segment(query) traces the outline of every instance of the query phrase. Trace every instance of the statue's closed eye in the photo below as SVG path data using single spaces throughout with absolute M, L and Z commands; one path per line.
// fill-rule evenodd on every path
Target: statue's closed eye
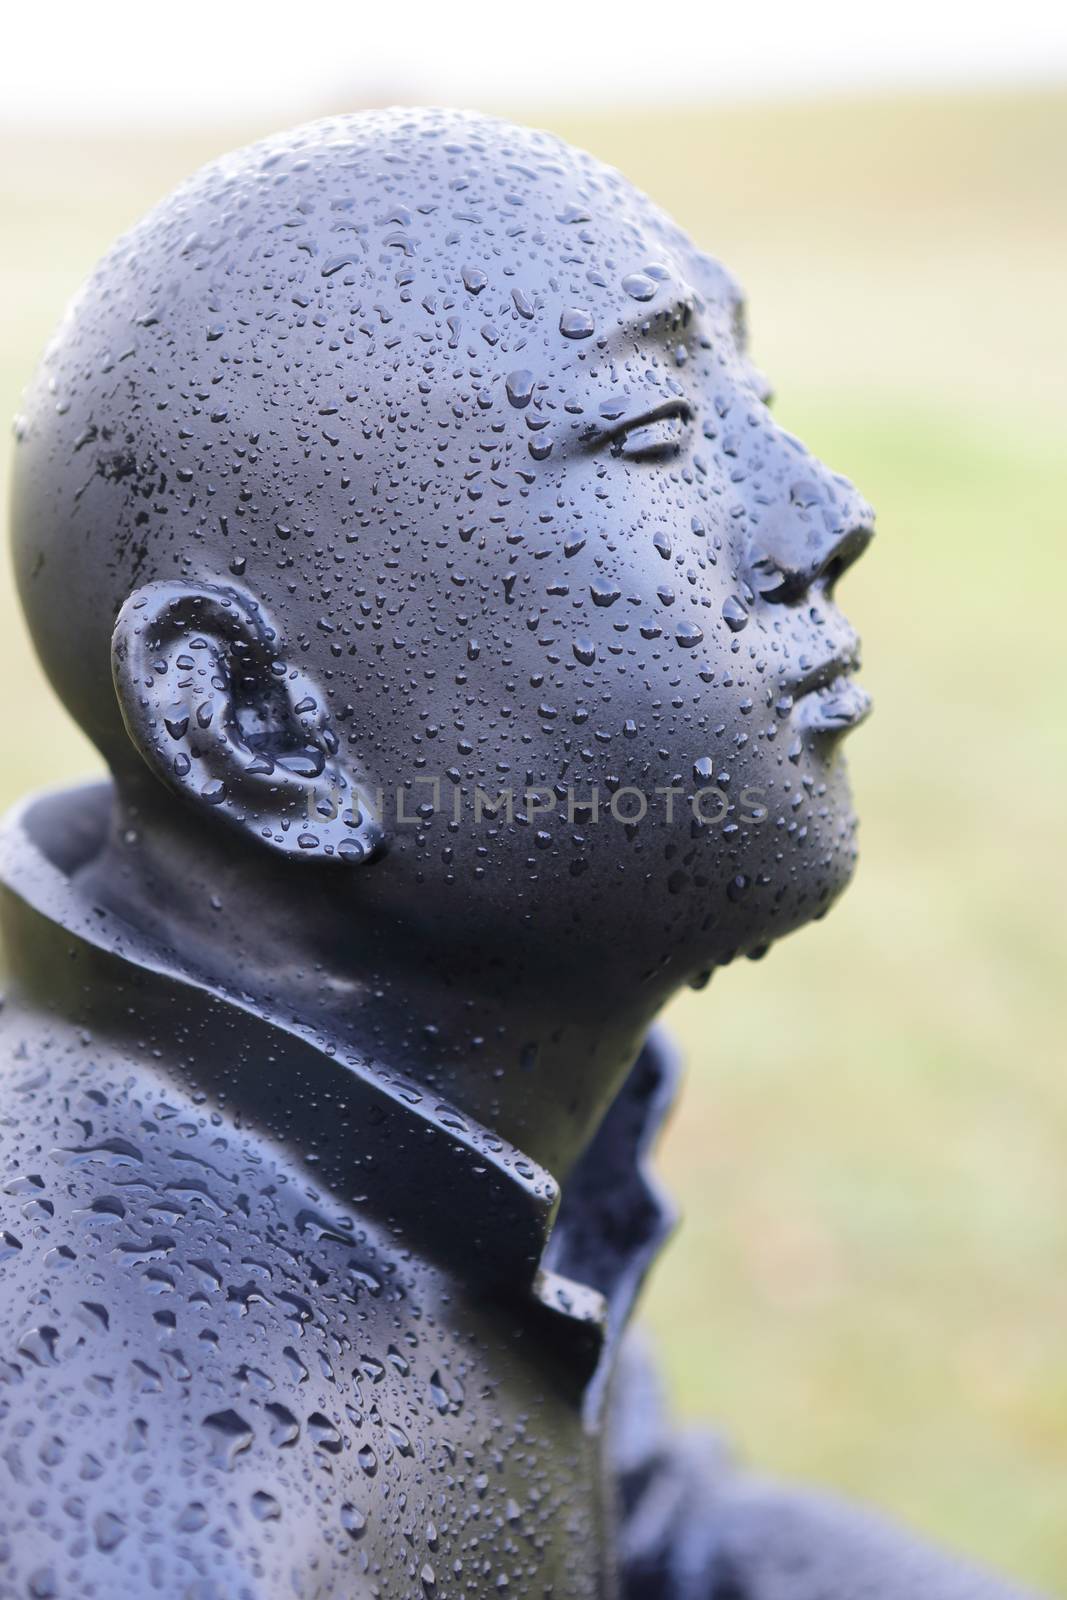
M 689 427 L 690 415 L 688 407 L 682 406 L 669 415 L 629 425 L 612 439 L 612 453 L 632 459 L 657 459 L 676 454 L 681 448 Z
M 646 406 L 612 418 L 609 426 L 590 431 L 588 442 L 597 447 L 608 443 L 613 455 L 631 459 L 652 460 L 676 454 L 682 447 L 692 419 L 691 407 L 682 398 L 672 398 L 650 407 Z

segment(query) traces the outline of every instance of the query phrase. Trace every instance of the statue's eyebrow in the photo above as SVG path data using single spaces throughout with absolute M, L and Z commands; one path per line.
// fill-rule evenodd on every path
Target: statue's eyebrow
M 615 330 L 607 336 L 609 341 L 622 340 L 638 340 L 648 335 L 678 332 L 690 325 L 699 317 L 700 305 L 699 297 L 693 291 L 677 296 L 665 306 L 648 306 L 622 318 Z

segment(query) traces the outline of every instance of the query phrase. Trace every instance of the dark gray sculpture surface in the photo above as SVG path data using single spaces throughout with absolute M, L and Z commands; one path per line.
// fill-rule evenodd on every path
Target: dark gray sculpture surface
M 36 645 L 57 692 L 109 762 L 111 783 L 30 802 L 9 821 L 3 844 L 3 918 L 10 986 L 2 1030 L 1 1594 L 38 1597 L 658 1596 L 663 1600 L 947 1600 L 1008 1592 L 847 1508 L 751 1480 L 709 1439 L 670 1433 L 639 1351 L 618 1345 L 644 1274 L 671 1222 L 645 1166 L 676 1075 L 669 1048 L 648 1029 L 671 993 L 825 912 L 852 872 L 854 823 L 839 740 L 867 711 L 834 586 L 871 538 L 870 509 L 774 422 L 745 349 L 741 299 L 730 277 L 617 174 L 551 138 L 467 114 L 400 111 L 325 121 L 227 158 L 195 177 L 118 244 L 90 279 L 46 355 L 17 428 L 13 530 L 18 584 Z

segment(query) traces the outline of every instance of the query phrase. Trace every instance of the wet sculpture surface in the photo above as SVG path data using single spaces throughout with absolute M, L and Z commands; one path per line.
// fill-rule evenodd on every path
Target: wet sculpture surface
M 549 137 L 469 115 L 399 111 L 326 121 L 226 158 L 192 179 L 112 250 L 69 313 L 31 386 L 17 430 L 13 532 L 18 583 L 37 649 L 57 692 L 109 762 L 111 783 L 29 802 L 6 825 L 2 872 L 8 999 L 0 1021 L 2 1595 L 84 1597 L 570 1596 L 726 1600 L 997 1596 L 1008 1592 L 855 1512 L 752 1480 L 701 1436 L 670 1433 L 638 1349 L 620 1343 L 638 1287 L 671 1222 L 645 1164 L 674 1082 L 672 1054 L 650 1025 L 671 993 L 825 912 L 851 875 L 855 829 L 839 741 L 867 710 L 835 584 L 871 538 L 870 508 L 773 421 L 745 348 L 741 300 L 733 280 L 617 174 Z

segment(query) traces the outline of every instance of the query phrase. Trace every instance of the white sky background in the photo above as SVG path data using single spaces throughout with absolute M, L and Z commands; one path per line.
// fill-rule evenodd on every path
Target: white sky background
M 0 74 L 0 120 L 104 125 L 213 123 L 265 118 L 278 123 L 369 102 L 420 101 L 486 106 L 664 104 L 942 85 L 990 85 L 1067 79 L 1067 5 L 1058 0 L 784 0 L 494 0 L 261 0 L 255 5 L 222 0 L 21 0 L 8 15 Z

